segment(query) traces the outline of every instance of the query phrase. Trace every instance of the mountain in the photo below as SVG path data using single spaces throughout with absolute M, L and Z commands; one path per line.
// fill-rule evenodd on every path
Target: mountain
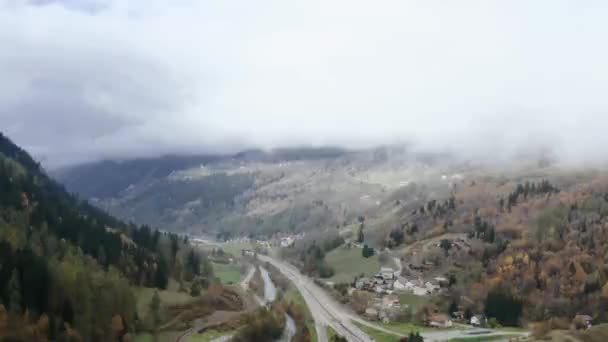
M 599 322 L 608 320 L 608 229 L 608 172 L 602 168 L 571 168 L 531 156 L 500 163 L 486 163 L 463 161 L 448 155 L 416 154 L 406 148 L 386 147 L 371 150 L 349 151 L 321 156 L 308 154 L 304 157 L 288 158 L 255 151 L 219 158 L 201 165 L 180 167 L 137 180 L 109 196 L 95 197 L 94 204 L 126 219 L 141 223 L 160 224 L 168 229 L 218 235 L 223 238 L 246 235 L 269 237 L 277 232 L 306 232 L 308 236 L 291 248 L 283 249 L 282 255 L 306 272 L 319 277 L 329 276 L 340 271 L 322 260 L 325 255 L 345 241 L 347 246 L 356 240 L 380 250 L 387 248 L 404 262 L 403 275 L 409 279 L 433 279 L 441 276 L 450 280 L 444 299 L 425 307 L 420 316 L 459 308 L 467 312 L 484 313 L 504 325 L 518 325 L 532 321 L 550 321 L 552 325 L 566 326 L 578 314 L 590 315 Z M 62 179 L 83 175 L 79 166 L 64 172 Z M 104 181 L 116 175 L 99 175 Z
M 51 340 L 104 341 L 122 339 L 143 317 L 137 318 L 132 286 L 166 287 L 169 277 L 182 278 L 168 269 L 178 262 L 178 251 L 187 246 L 177 235 L 160 233 L 149 228 L 128 225 L 66 192 L 63 186 L 53 180 L 27 153 L 0 133 L 0 341 L 44 341 Z
M 107 161 L 73 167 L 56 173 L 56 177 L 71 191 L 91 200 L 94 204 L 125 220 L 144 224 L 159 225 L 175 231 L 205 234 L 239 235 L 248 234 L 269 236 L 278 231 L 297 232 L 316 230 L 350 224 L 370 210 L 375 210 L 395 191 L 401 190 L 414 180 L 421 183 L 441 178 L 441 167 L 449 165 L 449 158 L 441 159 L 431 156 L 411 153 L 403 147 L 386 147 L 372 150 L 349 151 L 333 148 L 305 149 L 281 149 L 268 152 L 253 150 L 222 157 L 167 157 L 117 162 Z M 448 187 L 443 184 L 440 191 L 446 191 Z

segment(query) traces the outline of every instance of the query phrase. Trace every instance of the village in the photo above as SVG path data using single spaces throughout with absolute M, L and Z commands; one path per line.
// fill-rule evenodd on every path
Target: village
M 397 320 L 403 309 L 408 309 L 408 304 L 401 304 L 400 294 L 408 293 L 419 297 L 437 295 L 442 293 L 444 288 L 448 285 L 448 278 L 442 277 L 435 277 L 431 279 L 425 280 L 421 278 L 409 280 L 399 274 L 401 273 L 389 267 L 381 267 L 380 271 L 375 274 L 371 277 L 362 277 L 355 279 L 354 286 L 349 292 L 352 294 L 355 290 L 364 291 L 374 294 L 372 304 L 365 309 L 364 315 L 367 319 L 374 320 L 378 320 L 384 323 L 389 323 Z M 427 325 L 438 328 L 450 328 L 453 324 L 452 320 L 448 315 L 442 314 L 430 315 Z

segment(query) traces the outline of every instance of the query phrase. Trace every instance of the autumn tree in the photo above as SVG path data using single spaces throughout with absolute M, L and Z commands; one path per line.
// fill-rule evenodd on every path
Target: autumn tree
M 119 315 L 113 315 L 111 321 L 111 327 L 112 335 L 113 335 L 115 339 L 120 340 L 120 339 L 123 335 L 125 330 L 123 320 L 121 316 Z
M 152 325 L 155 331 L 159 326 L 161 322 L 161 311 L 160 313 L 161 305 L 161 300 L 159 296 L 158 291 L 155 291 L 151 301 L 149 305 L 150 313 L 152 321 Z

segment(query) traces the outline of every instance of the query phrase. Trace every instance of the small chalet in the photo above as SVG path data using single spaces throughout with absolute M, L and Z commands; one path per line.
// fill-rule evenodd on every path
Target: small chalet
M 576 315 L 573 321 L 577 329 L 580 327 L 581 328 L 588 329 L 592 327 L 592 317 L 588 315 Z
M 383 297 L 382 300 L 383 307 L 390 308 L 396 307 L 400 307 L 400 300 L 398 296 L 393 294 L 390 294 Z
M 429 317 L 429 326 L 439 328 L 448 328 L 452 327 L 453 324 L 450 318 L 445 314 L 434 314 Z
M 475 315 L 471 317 L 470 322 L 471 325 L 477 327 L 483 326 L 486 324 L 486 320 L 484 316 L 482 315 Z

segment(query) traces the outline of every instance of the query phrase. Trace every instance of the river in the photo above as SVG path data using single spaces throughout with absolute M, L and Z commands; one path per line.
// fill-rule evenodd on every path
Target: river
M 277 296 L 277 289 L 274 283 L 270 277 L 269 272 L 265 268 L 260 266 L 260 270 L 262 278 L 264 282 L 264 303 L 270 303 L 276 300 Z M 296 333 L 296 327 L 295 323 L 293 319 L 289 314 L 285 314 L 285 329 L 281 338 L 276 342 L 290 342 Z
M 275 285 L 272 281 L 269 275 L 269 273 L 264 267 L 260 267 L 260 270 L 262 278 L 264 282 L 264 300 L 266 303 L 270 303 L 276 300 L 277 294 L 277 290 Z

